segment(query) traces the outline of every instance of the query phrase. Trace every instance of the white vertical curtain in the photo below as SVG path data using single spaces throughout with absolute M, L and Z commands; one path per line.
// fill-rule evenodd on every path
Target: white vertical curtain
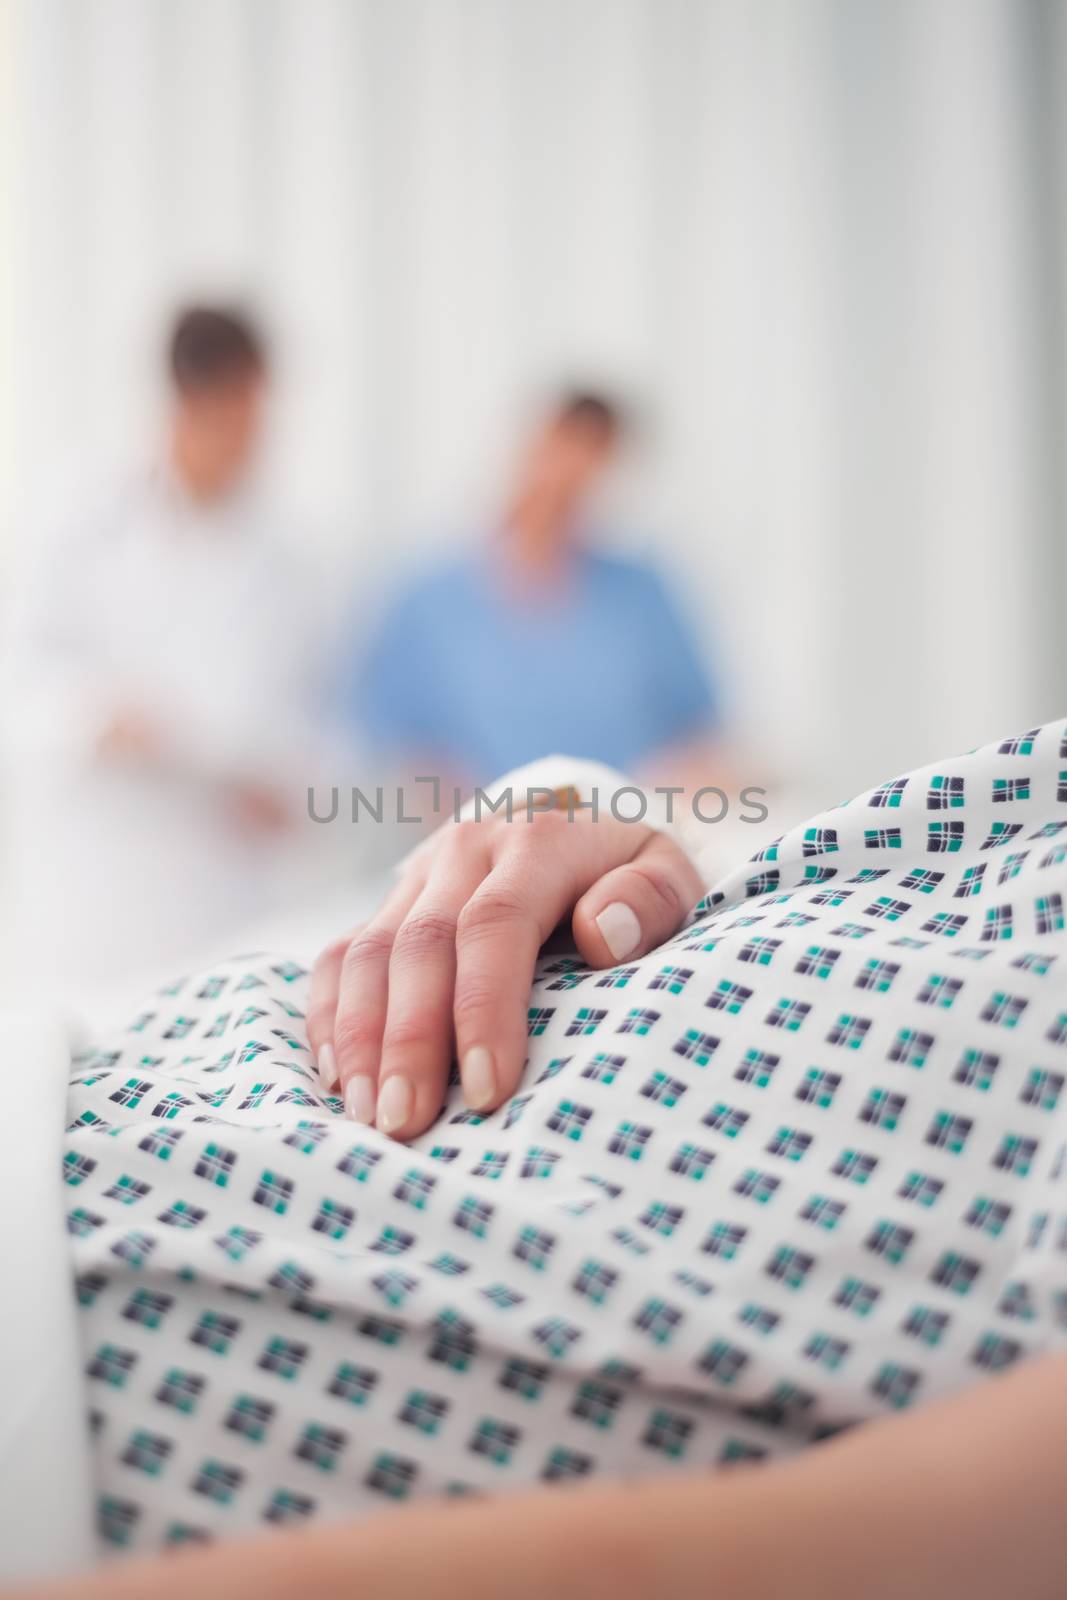
M 1067 708 L 1067 650 L 1062 639 L 1067 213 L 1067 20 L 1060 0 L 5 0 L 4 331 L 7 439 L 3 531 L 9 555 L 27 530 L 18 509 L 69 446 L 102 457 L 147 434 L 152 415 L 151 338 L 171 305 L 191 292 L 248 294 L 276 327 L 284 380 L 274 467 L 280 492 L 302 507 L 319 551 L 369 588 L 434 547 L 491 495 L 492 475 L 522 399 L 571 374 L 619 384 L 650 418 L 640 459 L 615 494 L 621 520 L 660 552 L 707 633 L 749 744 L 830 800 L 893 769 L 1055 714 Z

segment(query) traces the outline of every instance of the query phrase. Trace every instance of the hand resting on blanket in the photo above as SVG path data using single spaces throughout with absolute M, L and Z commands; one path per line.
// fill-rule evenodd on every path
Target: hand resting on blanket
M 368 923 L 332 942 L 315 963 L 308 1014 L 308 1034 L 325 1087 L 340 1083 L 349 1116 L 400 1139 L 411 1138 L 429 1127 L 441 1105 L 453 1052 L 458 1056 L 465 1098 L 473 1110 L 491 1111 L 515 1091 L 525 1056 L 527 1002 L 538 950 L 568 914 L 576 947 L 589 966 L 603 968 L 646 953 L 674 933 L 703 890 L 699 875 L 683 851 L 665 835 L 642 825 L 558 807 L 508 819 L 497 814 L 444 827 L 407 865 L 394 889 Z

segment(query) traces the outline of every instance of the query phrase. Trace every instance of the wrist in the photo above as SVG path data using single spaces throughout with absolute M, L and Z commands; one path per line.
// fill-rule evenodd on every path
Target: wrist
M 693 839 L 681 825 L 678 796 L 682 791 L 676 787 L 649 788 L 604 763 L 554 753 L 513 769 L 487 785 L 479 786 L 456 814 L 406 854 L 397 865 L 401 872 L 436 844 L 444 830 L 456 824 L 498 814 L 521 823 L 532 813 L 554 803 L 562 809 L 602 818 L 638 824 L 669 836 L 696 866 L 698 862 Z

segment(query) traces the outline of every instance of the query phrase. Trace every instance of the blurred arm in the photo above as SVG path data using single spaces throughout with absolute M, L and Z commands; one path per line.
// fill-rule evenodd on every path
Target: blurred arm
M 721 736 L 709 730 L 700 730 L 661 749 L 643 766 L 642 777 L 647 785 L 679 785 L 689 797 L 702 787 L 715 786 L 722 789 L 731 797 L 737 794 L 740 786 L 740 770 L 737 754 Z
M 733 777 L 731 756 L 722 717 L 717 686 L 708 665 L 706 649 L 699 645 L 676 601 L 655 573 L 648 574 L 642 599 L 641 620 L 648 673 L 656 707 L 661 740 L 645 761 L 641 776 L 649 783 L 682 785 L 689 793 L 711 783 L 728 790 Z
M 665 1595 L 723 1596 L 723 1600 L 896 1600 L 1061 1600 L 1067 1551 L 1062 1487 L 1067 1480 L 1067 1354 L 1040 1359 L 927 1409 L 861 1428 L 779 1464 L 633 1484 L 551 1488 L 489 1502 L 433 1503 L 381 1515 L 365 1526 L 327 1526 L 107 1569 L 104 1575 L 34 1593 L 42 1600 L 181 1600 L 194 1591 L 201 1600 L 230 1600 L 234 1594 L 256 1593 L 258 1600 L 347 1600 L 354 1594 L 386 1600 L 540 1600 L 656 1600 Z
M 92 612 L 93 595 L 107 579 L 93 553 L 107 557 L 104 541 L 83 530 L 61 525 L 44 531 L 18 563 L 10 602 L 4 668 L 5 721 L 11 746 L 17 757 L 41 757 L 75 766 L 95 757 L 100 741 L 105 740 L 120 708 L 119 697 L 95 646 Z

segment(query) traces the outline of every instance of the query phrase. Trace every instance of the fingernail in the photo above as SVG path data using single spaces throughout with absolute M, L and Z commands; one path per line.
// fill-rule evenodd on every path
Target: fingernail
M 409 1120 L 414 1106 L 414 1098 L 410 1083 L 405 1077 L 395 1074 L 386 1079 L 382 1086 L 377 1100 L 377 1124 L 380 1130 L 388 1134 L 401 1130 Z
M 344 1095 L 346 1113 L 350 1119 L 365 1125 L 373 1125 L 375 1117 L 375 1086 L 373 1081 L 366 1076 L 358 1075 L 349 1080 Z
M 629 906 L 621 902 L 612 902 L 594 919 L 611 954 L 617 961 L 624 959 L 635 951 L 641 941 L 641 929 L 637 917 Z
M 333 1048 L 327 1041 L 320 1046 L 316 1060 L 316 1068 L 323 1090 L 328 1094 L 333 1090 L 338 1081 L 338 1076 Z
M 488 1048 L 479 1045 L 469 1049 L 462 1060 L 461 1077 L 464 1096 L 470 1108 L 477 1110 L 487 1107 L 494 1099 L 497 1088 L 493 1057 Z

